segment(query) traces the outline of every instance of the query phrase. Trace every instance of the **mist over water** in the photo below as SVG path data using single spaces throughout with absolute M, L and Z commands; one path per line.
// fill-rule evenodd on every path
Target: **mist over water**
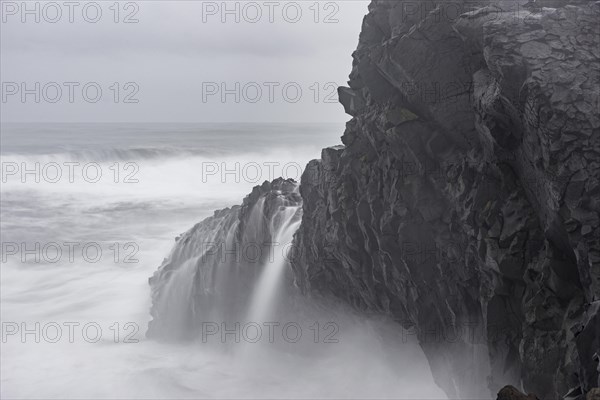
M 363 315 L 325 299 L 303 297 L 282 290 L 288 266 L 282 251 L 263 269 L 242 325 L 253 322 L 263 327 L 263 337 L 254 344 L 220 332 L 192 340 L 167 343 L 145 337 L 150 315 L 150 289 L 147 281 L 175 245 L 174 238 L 217 210 L 237 204 L 254 186 L 282 175 L 299 180 L 301 171 L 310 159 L 318 158 L 323 147 L 338 143 L 343 125 L 276 125 L 272 124 L 186 125 L 85 124 L 69 125 L 3 125 L 1 162 L 3 166 L 0 218 L 2 222 L 1 313 L 3 328 L 1 359 L 1 398 L 440 398 L 445 398 L 432 380 L 425 357 L 411 335 L 405 335 L 396 323 L 381 317 Z M 283 205 L 272 227 L 279 243 L 288 244 L 299 224 L 298 207 Z M 186 306 L 186 288 L 192 284 L 185 272 L 199 261 L 193 258 L 170 279 L 174 295 L 168 302 L 170 311 Z M 283 336 L 280 327 L 291 321 L 302 328 L 302 335 L 294 342 Z M 270 343 L 262 323 L 269 320 L 280 323 Z M 88 255 L 81 252 L 83 244 L 95 244 Z M 55 181 L 54 164 L 60 165 L 61 178 Z M 75 243 L 72 260 L 65 243 Z M 34 248 L 37 242 L 41 250 L 33 255 L 25 250 Z M 63 254 L 57 255 L 50 243 L 58 244 Z M 64 163 L 73 163 L 72 180 Z M 19 245 L 16 254 L 8 249 L 8 243 Z M 186 322 L 173 320 L 173 330 Z M 94 172 L 99 169 L 102 173 L 96 182 Z M 22 173 L 23 165 L 34 173 Z M 92 251 L 101 248 L 100 258 Z M 88 163 L 96 164 L 83 172 Z

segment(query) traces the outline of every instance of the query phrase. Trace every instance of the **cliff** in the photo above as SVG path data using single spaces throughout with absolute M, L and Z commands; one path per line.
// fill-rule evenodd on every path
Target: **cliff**
M 333 295 L 361 309 L 387 313 L 418 337 L 437 383 L 452 398 L 488 397 L 510 383 L 544 399 L 559 398 L 570 391 L 574 399 L 598 385 L 598 356 L 600 352 L 600 106 L 600 2 L 562 1 L 430 2 L 387 1 L 373 0 L 365 17 L 348 86 L 339 89 L 340 101 L 350 116 L 340 146 L 324 149 L 320 159 L 310 162 L 302 177 L 303 218 L 296 236 L 292 264 L 298 286 L 306 293 L 316 292 Z

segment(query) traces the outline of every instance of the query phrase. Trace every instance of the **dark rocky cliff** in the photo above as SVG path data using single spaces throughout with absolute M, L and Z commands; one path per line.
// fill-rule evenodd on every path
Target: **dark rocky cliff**
M 453 398 L 487 397 L 509 383 L 547 399 L 561 397 L 570 390 L 575 397 L 598 385 L 598 356 L 600 352 L 600 121 L 598 96 L 600 89 L 600 2 L 560 1 L 432 2 L 373 0 L 365 17 L 348 87 L 339 88 L 340 101 L 353 119 L 347 123 L 341 146 L 324 149 L 320 160 L 311 161 L 302 177 L 303 221 L 296 235 L 293 265 L 297 283 L 305 293 L 315 291 L 333 295 L 361 308 L 389 314 L 418 337 L 438 384 Z

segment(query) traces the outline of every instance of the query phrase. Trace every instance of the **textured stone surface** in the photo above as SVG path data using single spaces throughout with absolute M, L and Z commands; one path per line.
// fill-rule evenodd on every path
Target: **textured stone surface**
M 306 293 L 316 291 L 339 297 L 361 309 L 389 314 L 418 337 L 430 363 L 436 382 L 452 397 L 488 397 L 509 383 L 544 398 L 559 398 L 575 387 L 584 394 L 598 384 L 600 273 L 600 118 L 598 97 L 600 89 L 600 2 L 566 1 L 523 6 L 524 2 L 415 2 L 374 0 L 365 18 L 347 89 L 340 87 L 340 101 L 352 117 L 342 138 L 343 146 L 324 149 L 320 160 L 311 161 L 302 178 L 303 220 L 295 239 L 293 266 L 298 286 Z
M 497 400 L 539 400 L 534 394 L 526 395 L 517 390 L 515 387 L 508 385 L 501 389 L 498 394 Z
M 600 400 L 600 389 L 598 388 L 594 388 L 589 391 L 587 395 L 586 400 Z

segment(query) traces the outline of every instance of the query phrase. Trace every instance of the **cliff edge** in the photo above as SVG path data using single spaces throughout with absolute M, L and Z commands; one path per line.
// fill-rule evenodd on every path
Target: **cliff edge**
M 348 85 L 339 89 L 340 102 L 353 118 L 347 124 L 341 146 L 324 149 L 320 160 L 311 161 L 302 177 L 303 218 L 296 236 L 292 262 L 297 284 L 306 294 L 315 291 L 339 297 L 359 308 L 387 313 L 418 337 L 439 386 L 452 398 L 488 397 L 510 383 L 544 399 L 560 398 L 570 391 L 576 399 L 597 386 L 600 326 L 600 1 L 480 1 L 426 2 L 373 0 L 365 17 Z

